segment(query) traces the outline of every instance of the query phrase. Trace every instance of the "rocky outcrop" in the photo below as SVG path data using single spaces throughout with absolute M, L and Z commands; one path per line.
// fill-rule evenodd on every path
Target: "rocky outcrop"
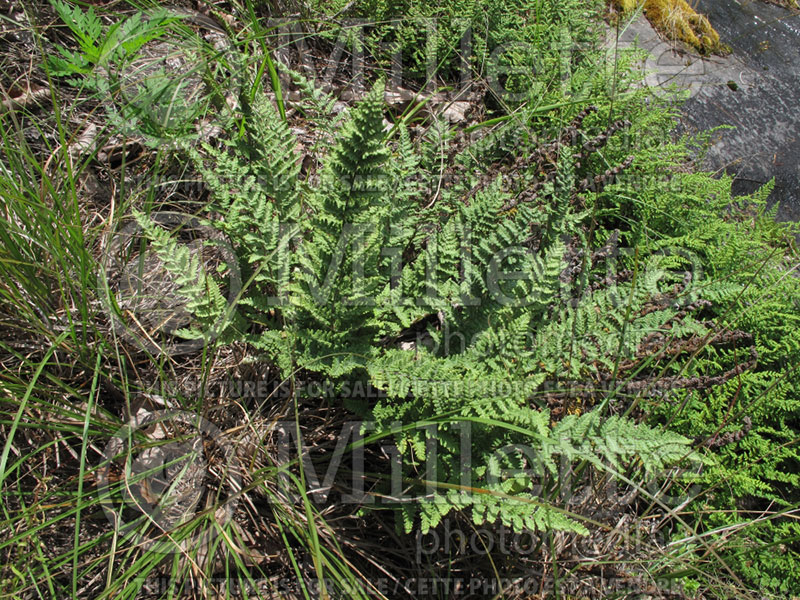
M 683 118 L 677 129 L 693 132 L 711 129 L 720 125 L 729 125 L 735 128 L 718 132 L 706 157 L 706 167 L 713 170 L 723 169 L 735 176 L 734 192 L 738 194 L 751 192 L 774 176 L 776 185 L 771 197 L 771 202 L 779 202 L 778 219 L 800 221 L 800 13 L 762 2 L 742 2 L 734 0 L 700 0 L 697 9 L 708 16 L 724 42 L 732 48 L 729 56 L 700 57 L 664 41 L 643 17 L 636 18 L 628 27 L 621 27 L 620 43 L 627 46 L 635 41 L 651 53 L 643 67 L 649 71 L 648 84 L 656 88 L 666 88 L 671 82 L 689 91 L 690 98 L 682 107 Z

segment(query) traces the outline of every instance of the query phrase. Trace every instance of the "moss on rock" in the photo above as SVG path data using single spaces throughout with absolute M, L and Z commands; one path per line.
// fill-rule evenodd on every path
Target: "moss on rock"
M 614 5 L 623 13 L 628 13 L 642 6 L 648 19 L 656 29 L 671 39 L 684 42 L 703 54 L 725 52 L 726 48 L 720 41 L 720 36 L 713 27 L 707 17 L 697 12 L 684 0 L 613 0 Z

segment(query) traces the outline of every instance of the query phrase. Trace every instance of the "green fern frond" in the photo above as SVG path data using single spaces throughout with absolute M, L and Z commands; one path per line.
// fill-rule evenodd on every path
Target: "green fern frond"
M 186 299 L 185 309 L 196 318 L 207 332 L 210 326 L 215 327 L 214 334 L 220 335 L 226 326 L 221 324 L 234 316 L 227 314 L 228 304 L 216 281 L 207 274 L 198 254 L 193 252 L 185 245 L 181 244 L 166 230 L 158 226 L 144 213 L 134 212 L 134 217 L 145 235 L 150 241 L 153 250 L 160 260 L 165 270 L 175 278 L 178 293 Z M 178 332 L 186 337 L 195 338 L 202 335 L 198 330 L 184 329 Z

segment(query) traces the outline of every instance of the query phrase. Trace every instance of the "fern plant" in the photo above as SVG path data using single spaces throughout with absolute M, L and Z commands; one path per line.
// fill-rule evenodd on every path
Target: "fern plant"
M 336 381 L 360 377 L 387 393 L 375 406 L 349 406 L 374 421 L 379 431 L 393 432 L 414 500 L 398 504 L 407 532 L 418 515 L 423 531 L 436 526 L 449 511 L 470 509 L 476 523 L 499 521 L 516 529 L 560 529 L 585 533 L 585 527 L 558 507 L 552 492 L 559 487 L 558 461 L 581 461 L 613 472 L 639 460 L 649 474 L 671 462 L 690 455 L 687 438 L 597 411 L 558 420 L 543 398 L 542 387 L 553 379 L 602 381 L 621 357 L 632 358 L 644 338 L 674 320 L 678 309 L 661 302 L 668 284 L 663 262 L 649 258 L 636 282 L 619 284 L 613 291 L 628 302 L 613 304 L 609 288 L 583 294 L 575 303 L 569 298 L 576 285 L 568 272 L 584 236 L 576 235 L 590 215 L 582 201 L 586 177 L 577 166 L 583 152 L 574 131 L 593 109 L 584 110 L 553 142 L 511 165 L 493 165 L 502 176 L 449 187 L 443 191 L 444 218 L 436 224 L 421 206 L 425 185 L 414 173 L 424 169 L 424 152 L 417 151 L 403 127 L 397 127 L 397 140 L 387 139 L 383 124 L 382 85 L 380 81 L 343 122 L 319 172 L 302 182 L 291 133 L 266 98 L 246 107 L 242 136 L 221 145 L 188 150 L 213 195 L 209 221 L 233 239 L 247 285 L 239 305 L 239 334 L 289 377 L 299 368 Z M 542 169 L 548 173 L 532 194 L 524 182 Z M 466 423 L 473 428 L 468 457 L 459 434 Z M 461 468 L 467 459 L 474 465 L 467 476 Z M 437 427 L 413 427 L 414 423 L 434 423 Z M 675 335 L 697 333 L 699 325 Z M 532 469 L 531 454 L 540 458 Z M 546 162 L 555 151 L 555 165 Z

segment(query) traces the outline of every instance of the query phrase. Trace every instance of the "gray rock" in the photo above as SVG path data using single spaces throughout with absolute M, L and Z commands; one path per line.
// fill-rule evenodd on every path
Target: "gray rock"
M 735 126 L 716 135 L 706 157 L 705 167 L 712 170 L 725 170 L 735 177 L 733 187 L 735 195 L 750 193 L 774 177 L 777 181 L 769 202 L 779 202 L 778 216 L 780 220 L 800 221 L 800 67 L 800 13 L 762 2 L 739 2 L 735 0 L 700 0 L 696 9 L 709 17 L 722 39 L 733 50 L 729 56 L 699 57 L 663 40 L 641 16 L 620 31 L 620 44 L 626 46 L 636 41 L 651 54 L 642 66 L 650 73 L 646 83 L 655 89 L 665 89 L 671 83 L 689 91 L 689 98 L 683 106 L 679 131 L 699 132 L 723 125 Z

